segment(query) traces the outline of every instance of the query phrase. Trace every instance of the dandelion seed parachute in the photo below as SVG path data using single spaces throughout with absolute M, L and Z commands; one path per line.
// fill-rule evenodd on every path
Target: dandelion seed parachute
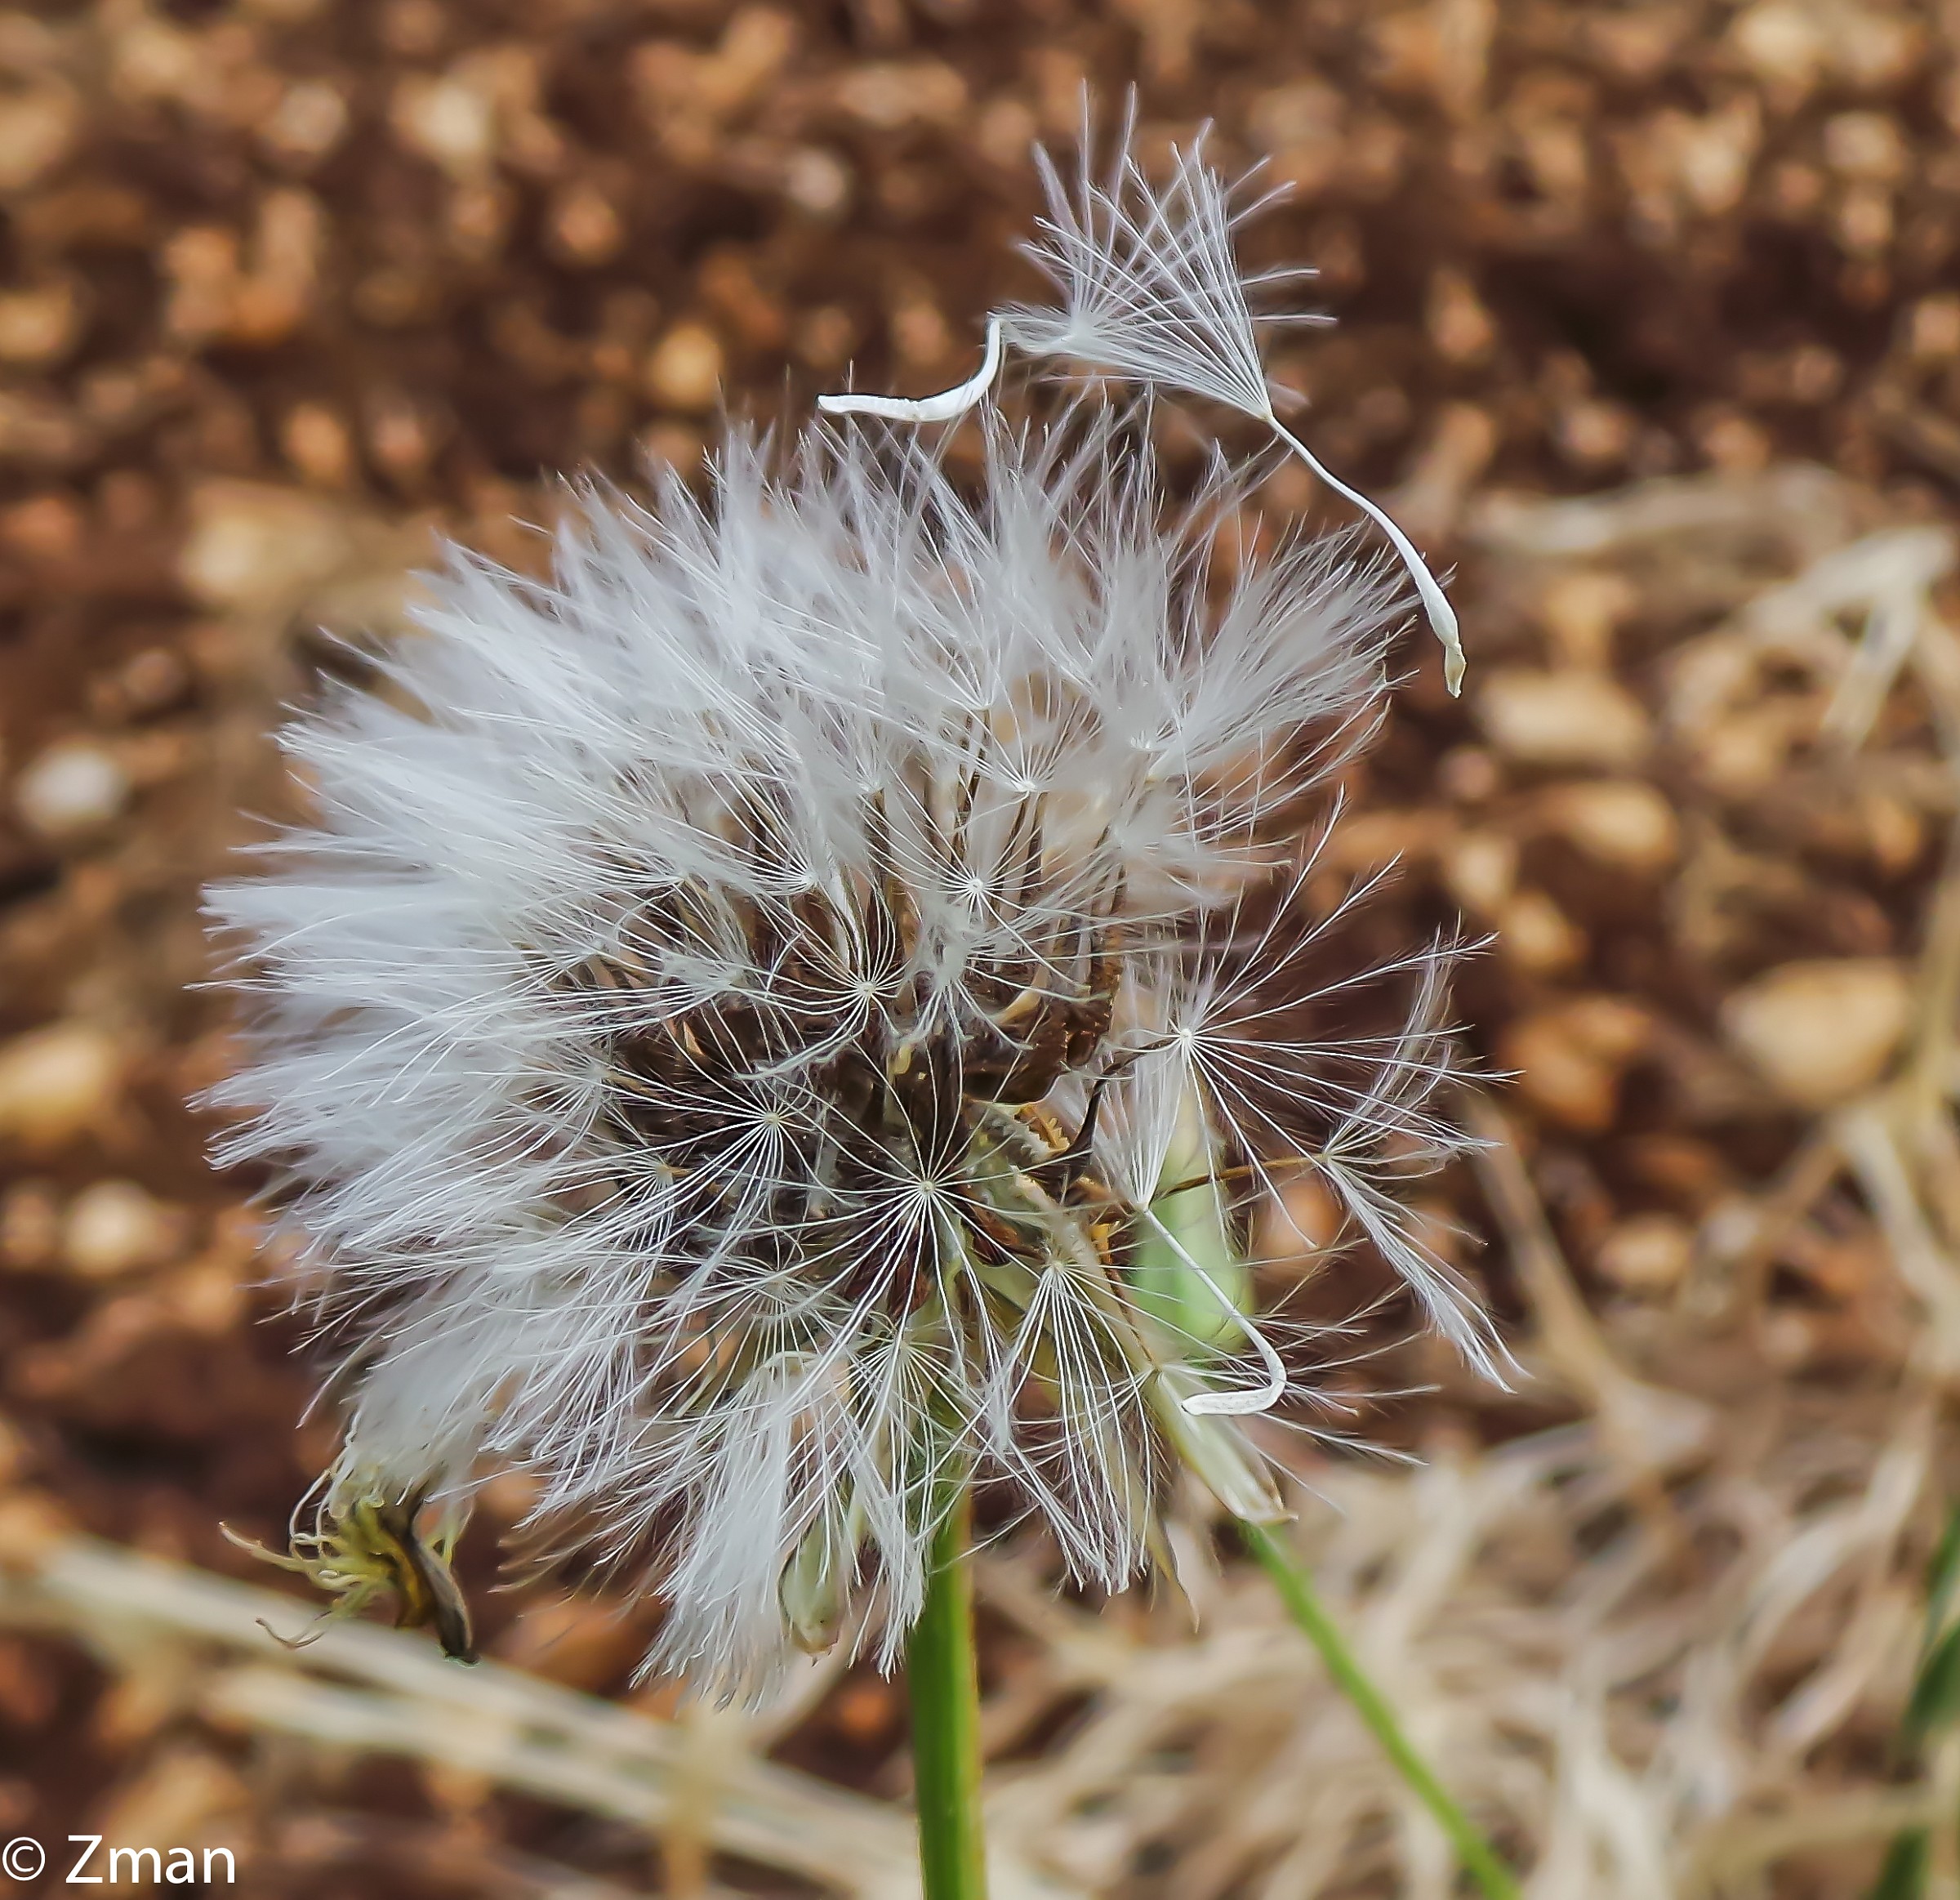
M 982 364 L 965 382 L 937 395 L 912 400 L 852 394 L 820 398 L 826 410 L 919 421 L 947 421 L 981 402 L 999 375 L 1009 346 L 1031 357 L 1079 361 L 1116 378 L 1214 400 L 1261 421 L 1325 484 L 1368 516 L 1384 534 L 1408 573 L 1444 652 L 1446 686 L 1459 693 L 1466 665 L 1456 614 L 1422 556 L 1401 527 L 1377 502 L 1334 475 L 1276 415 L 1258 344 L 1260 326 L 1326 322 L 1316 314 L 1254 311 L 1254 296 L 1312 274 L 1289 269 L 1247 277 L 1236 264 L 1233 231 L 1285 194 L 1282 187 L 1250 198 L 1206 162 L 1203 136 L 1174 154 L 1169 180 L 1155 189 L 1135 154 L 1134 95 L 1107 177 L 1098 177 L 1090 167 L 1091 133 L 1086 109 L 1077 175 L 1068 180 L 1045 150 L 1036 153 L 1049 209 L 1027 252 L 1061 293 L 1061 306 L 1013 306 L 989 319 Z
M 278 1169 L 322 1325 L 352 1336 L 345 1442 L 299 1554 L 326 1550 L 361 1510 L 425 1497 L 453 1517 L 483 1471 L 510 1462 L 537 1474 L 541 1511 L 647 1572 L 670 1608 L 653 1661 L 733 1694 L 760 1689 L 790 1646 L 870 1637 L 890 1663 L 920 1604 L 929 1540 L 953 1492 L 976 1473 L 1013 1483 L 1083 1579 L 1119 1587 L 1145 1563 L 1168 1470 L 1188 1464 L 1241 1515 L 1270 1521 L 1281 1506 L 1242 1416 L 1302 1389 L 1281 1326 L 1252 1313 L 1166 1220 L 1163 1193 L 1198 1166 L 1258 1181 L 1279 1162 L 1312 1167 L 1450 1336 L 1486 1360 L 1481 1319 L 1399 1206 L 1397 1182 L 1458 1145 L 1431 1099 L 1445 1070 L 1440 951 L 1409 959 L 1414 1006 L 1400 1033 L 1340 1038 L 1343 992 L 1309 975 L 1333 917 L 1307 920 L 1298 822 L 1379 710 L 1394 593 L 1347 540 L 1298 544 L 1213 572 L 1213 537 L 1246 493 L 1227 470 L 1187 509 L 1167 512 L 1144 431 L 1089 401 L 1027 433 L 984 412 L 981 472 L 963 484 L 912 431 L 818 426 L 791 447 L 732 434 L 704 499 L 670 479 L 651 511 L 590 488 L 540 582 L 459 553 L 385 667 L 389 694 L 343 693 L 285 735 L 318 815 L 266 847 L 265 872 L 212 894 L 255 1014 L 251 1061 L 215 1098 L 241 1117 L 220 1156 Z M 1135 1262 L 1155 1236 L 1216 1296 L 1215 1325 L 1181 1320 L 1141 1294 Z

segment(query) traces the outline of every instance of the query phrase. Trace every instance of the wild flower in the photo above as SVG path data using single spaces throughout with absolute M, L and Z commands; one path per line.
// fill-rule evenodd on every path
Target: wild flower
M 1358 979 L 1316 979 L 1321 948 L 1348 906 L 1321 903 L 1316 848 L 1296 841 L 1380 708 L 1395 591 L 1345 537 L 1214 558 L 1250 477 L 1221 466 L 1195 501 L 1172 507 L 1136 416 L 1086 398 L 1036 428 L 982 410 L 980 472 L 966 481 L 917 432 L 819 423 L 791 445 L 731 432 L 703 497 L 669 478 L 650 509 L 589 486 L 540 581 L 457 552 L 371 691 L 342 691 L 285 734 L 317 814 L 266 847 L 267 872 L 212 893 L 254 1003 L 254 1054 L 216 1100 L 244 1114 L 220 1155 L 276 1169 L 321 1323 L 350 1338 L 345 1443 L 294 1555 L 346 1551 L 345 1526 L 420 1499 L 456 1519 L 485 1470 L 514 1464 L 536 1474 L 541 1521 L 570 1523 L 604 1558 L 639 1564 L 669 1606 L 653 1661 L 736 1693 L 764 1684 L 789 1644 L 869 1639 L 892 1661 L 922 1600 L 928 1546 L 955 1493 L 977 1477 L 1011 1485 L 1083 1580 L 1116 1589 L 1156 1550 L 1168 1475 L 1183 1465 L 1255 1523 L 1284 1513 L 1247 1416 L 1311 1394 L 1285 1322 L 1253 1312 L 1244 1206 L 1285 1171 L 1309 1169 L 1461 1348 L 1486 1355 L 1477 1313 L 1396 1198 L 1400 1183 L 1458 1145 L 1432 1098 L 1446 1070 L 1439 949 L 1394 966 L 1412 1001 L 1400 1028 L 1347 1027 Z

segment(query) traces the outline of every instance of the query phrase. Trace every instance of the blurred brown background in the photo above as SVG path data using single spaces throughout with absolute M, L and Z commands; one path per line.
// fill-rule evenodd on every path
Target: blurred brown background
M 229 1843 L 262 1895 L 902 1891 L 902 1701 L 862 1670 L 815 1676 L 771 1722 L 685 1712 L 627 1761 L 577 1708 L 484 1702 L 326 1645 L 292 1666 L 198 1572 L 270 1581 L 217 1524 L 271 1538 L 332 1443 L 273 1299 L 244 1184 L 211 1176 L 187 1099 L 225 1068 L 225 1005 L 206 992 L 196 891 L 283 792 L 265 736 L 281 703 L 390 630 L 434 529 L 530 563 L 556 471 L 695 466 L 721 411 L 794 418 L 826 386 L 930 390 L 967 372 L 985 308 L 1023 288 L 1035 140 L 1073 141 L 1085 83 L 1107 109 L 1138 82 L 1146 153 L 1215 120 L 1217 157 L 1294 187 L 1245 240 L 1255 261 L 1310 261 L 1335 331 L 1288 333 L 1272 370 L 1310 399 L 1309 439 L 1458 572 L 1472 685 L 1452 705 L 1423 644 L 1330 870 L 1405 859 L 1384 934 L 1467 916 L 1498 938 L 1462 988 L 1472 1046 L 1518 1078 L 1483 1115 L 1517 1144 L 1430 1192 L 1437 1230 L 1512 1322 L 1525 1372 L 1508 1397 L 1423 1356 L 1354 1374 L 1360 1429 L 1425 1452 L 1426 1472 L 1302 1453 L 1330 1510 L 1301 1534 L 1418 1731 L 1549 1899 L 1857 1893 L 1895 1826 L 1938 1811 L 1947 1755 L 1895 1744 L 1949 1469 L 1945 1385 L 1960 1363 L 1960 1175 L 1949 1118 L 1960 889 L 1942 876 L 1960 718 L 1950 523 L 1960 444 L 1960 7 L 1845 1 L 842 0 L 832 5 L 689 0 L 99 0 L 0 12 L 0 1835 Z M 982 1577 L 1004 1894 L 1442 1896 L 1442 1863 L 1257 1586 L 1227 1565 L 1196 1632 L 1173 1602 L 1054 1603 L 1047 1553 L 1008 1545 Z M 541 1585 L 484 1601 L 493 1655 L 666 1720 L 672 1696 L 628 1688 L 644 1612 Z M 1274 520 L 1343 519 L 1293 470 L 1265 491 Z M 87 1537 L 190 1568 L 139 1572 Z

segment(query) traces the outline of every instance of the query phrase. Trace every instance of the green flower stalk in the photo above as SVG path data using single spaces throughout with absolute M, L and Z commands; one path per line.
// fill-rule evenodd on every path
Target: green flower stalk
M 982 1900 L 986 1892 L 986 1859 L 980 1800 L 982 1764 L 972 1580 L 968 1549 L 971 1520 L 970 1497 L 961 1492 L 933 1539 L 924 1600 L 907 1650 L 906 1675 L 911 1698 L 915 1791 L 924 1900 Z

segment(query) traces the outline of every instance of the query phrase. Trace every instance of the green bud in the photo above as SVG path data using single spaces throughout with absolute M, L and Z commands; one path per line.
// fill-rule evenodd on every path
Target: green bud
M 1228 1513 L 1257 1525 L 1287 1522 L 1291 1515 L 1284 1505 L 1268 1465 L 1246 1436 L 1237 1420 L 1228 1415 L 1189 1413 L 1182 1400 L 1210 1388 L 1187 1367 L 1166 1366 L 1149 1382 L 1149 1401 L 1162 1429 L 1178 1455 L 1193 1470 Z
M 862 1519 L 853 1498 L 840 1514 L 827 1511 L 804 1534 L 782 1570 L 778 1584 L 779 1602 L 789 1634 L 798 1648 L 810 1654 L 822 1654 L 835 1644 L 841 1630 L 849 1589 L 857 1571 L 857 1551 L 862 1535 Z
M 1217 1162 L 1199 1102 L 1187 1095 L 1159 1186 L 1196 1179 L 1197 1184 L 1153 1200 L 1150 1211 L 1165 1232 L 1146 1222 L 1139 1224 L 1129 1279 L 1138 1306 L 1184 1348 L 1214 1345 L 1236 1329 L 1237 1321 L 1192 1263 L 1203 1269 L 1232 1303 L 1244 1311 L 1250 1293 L 1250 1273 L 1231 1242 L 1225 1196 L 1209 1175 Z

